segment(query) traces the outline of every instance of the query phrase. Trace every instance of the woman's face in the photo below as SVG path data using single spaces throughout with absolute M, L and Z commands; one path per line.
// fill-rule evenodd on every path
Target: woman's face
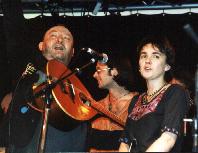
M 144 46 L 140 52 L 139 62 L 140 72 L 143 78 L 147 80 L 153 80 L 161 78 L 165 79 L 164 78 L 165 71 L 167 71 L 171 68 L 170 67 L 167 63 L 166 65 L 166 55 L 161 52 L 160 52 L 158 48 L 149 43 Z

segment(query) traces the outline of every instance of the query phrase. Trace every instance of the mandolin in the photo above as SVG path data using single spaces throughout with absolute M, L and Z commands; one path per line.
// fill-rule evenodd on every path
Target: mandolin
M 114 121 L 121 126 L 125 126 L 125 122 L 116 115 L 105 108 L 99 103 L 94 100 L 91 96 L 90 94 L 81 82 L 75 75 L 70 75 L 70 76 L 65 79 L 64 79 L 57 84 L 52 90 L 52 94 L 53 100 L 51 106 L 51 108 L 49 118 L 49 123 L 56 128 L 64 131 L 72 129 L 82 121 L 90 120 L 92 118 L 97 114 L 100 112 Z M 50 76 L 48 82 L 49 84 L 53 83 L 54 80 L 57 80 L 66 76 L 69 74 L 71 74 L 71 70 L 67 68 L 64 64 L 56 60 L 52 60 L 47 62 L 46 68 L 46 72 L 48 76 Z M 35 104 L 38 109 L 43 109 L 44 107 L 44 101 L 42 96 L 35 99 Z M 34 92 L 37 92 L 46 86 L 42 84 L 34 88 Z

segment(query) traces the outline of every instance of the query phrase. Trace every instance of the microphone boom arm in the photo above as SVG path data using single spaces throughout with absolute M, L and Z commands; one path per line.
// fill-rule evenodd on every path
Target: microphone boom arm
M 49 84 L 45 87 L 39 91 L 35 93 L 33 97 L 37 98 L 38 97 L 43 95 L 50 90 L 53 90 L 51 89 L 55 88 L 56 85 L 59 84 L 59 83 L 67 78 L 68 78 L 72 75 L 76 74 L 80 72 L 87 67 L 92 64 L 95 63 L 95 59 L 93 57 L 88 63 L 79 68 L 75 68 L 74 71 L 70 72 L 70 73 L 63 77 L 58 79 L 58 80 L 55 81 L 50 84 Z

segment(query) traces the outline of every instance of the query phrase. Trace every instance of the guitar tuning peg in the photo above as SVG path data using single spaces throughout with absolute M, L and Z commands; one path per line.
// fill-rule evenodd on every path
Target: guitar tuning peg
M 22 77 L 25 77 L 27 75 L 31 75 L 37 71 L 33 64 L 32 63 L 28 63 L 25 70 L 22 74 Z

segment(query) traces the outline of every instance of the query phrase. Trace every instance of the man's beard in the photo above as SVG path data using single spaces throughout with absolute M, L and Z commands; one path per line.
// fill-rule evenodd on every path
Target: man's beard
M 65 54 L 65 51 L 61 51 L 64 52 L 62 54 L 58 53 L 57 54 L 55 48 L 54 50 L 46 48 L 46 50 L 45 50 L 43 55 L 48 59 L 49 58 L 51 58 L 59 61 L 65 64 L 68 64 L 69 62 L 69 56 L 68 58 L 67 54 Z
M 59 61 L 65 64 L 66 66 L 69 62 L 69 60 L 68 56 L 54 56 L 54 59 Z

